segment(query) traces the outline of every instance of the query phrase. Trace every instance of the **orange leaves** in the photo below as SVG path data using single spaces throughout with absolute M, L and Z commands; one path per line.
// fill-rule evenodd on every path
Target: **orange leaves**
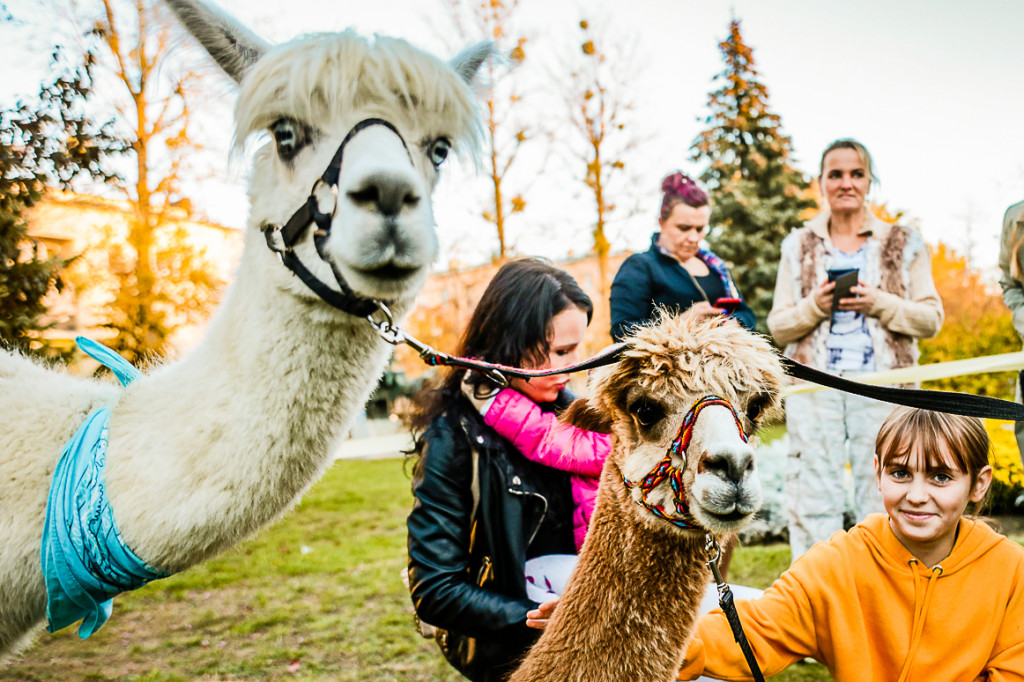
M 1010 314 L 1003 303 L 997 286 L 986 281 L 979 271 L 970 266 L 969 262 L 946 245 L 940 244 L 932 250 L 932 266 L 933 278 L 945 310 L 945 321 L 942 329 L 936 337 L 919 342 L 922 364 L 1013 352 L 1020 349 L 1020 342 L 1013 328 Z M 965 376 L 927 383 L 925 387 L 960 391 L 1003 398 L 1012 399 L 1015 372 Z

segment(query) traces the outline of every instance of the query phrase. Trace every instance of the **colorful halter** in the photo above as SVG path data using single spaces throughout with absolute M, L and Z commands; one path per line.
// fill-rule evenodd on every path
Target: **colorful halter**
M 654 515 L 680 528 L 691 529 L 697 527 L 688 520 L 689 512 L 682 480 L 684 472 L 683 468 L 672 467 L 672 458 L 674 454 L 682 460 L 684 468 L 687 462 L 686 451 L 692 438 L 694 426 L 701 411 L 706 407 L 716 405 L 728 408 L 732 414 L 743 442 L 749 442 L 736 411 L 727 400 L 713 395 L 708 395 L 698 400 L 693 404 L 684 417 L 678 432 L 668 449 L 666 455 L 647 476 L 638 483 L 634 483 L 623 475 L 623 482 L 628 491 L 637 487 L 641 492 L 641 498 L 636 502 Z M 663 505 L 650 503 L 646 500 L 652 490 L 667 479 L 674 495 L 675 514 L 671 514 L 664 509 Z

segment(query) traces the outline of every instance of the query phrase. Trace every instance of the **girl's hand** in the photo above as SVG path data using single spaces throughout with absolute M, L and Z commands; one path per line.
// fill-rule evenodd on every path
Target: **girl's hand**
M 541 630 L 545 629 L 560 599 L 556 598 L 538 606 L 538 608 L 528 612 L 526 623 L 528 627 Z
M 840 299 L 838 309 L 842 311 L 851 311 L 867 315 L 874 305 L 878 296 L 878 289 L 875 287 L 862 281 L 858 281 L 858 286 L 851 287 L 850 291 L 855 297 Z
M 706 301 L 699 301 L 701 302 L 694 303 L 689 310 L 691 314 L 699 318 L 707 317 L 724 313 L 724 309 L 714 307 L 712 304 Z
M 832 308 L 832 294 L 835 288 L 835 282 L 824 282 L 813 294 L 815 303 L 820 310 L 830 314 Z

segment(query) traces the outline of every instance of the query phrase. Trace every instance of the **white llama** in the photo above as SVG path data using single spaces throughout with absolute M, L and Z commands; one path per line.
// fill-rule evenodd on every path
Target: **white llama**
M 274 140 L 255 152 L 249 192 L 251 207 L 243 256 L 234 281 L 201 342 L 183 361 L 158 368 L 124 388 L 44 368 L 12 353 L 0 352 L 0 661 L 24 645 L 47 617 L 47 593 L 39 561 L 49 484 L 63 446 L 94 409 L 111 407 L 105 477 L 109 506 L 125 544 L 147 565 L 166 573 L 179 571 L 216 555 L 282 515 L 327 468 L 331 447 L 345 432 L 383 371 L 391 348 L 363 318 L 327 305 L 281 263 L 294 257 L 335 292 L 346 282 L 356 301 L 384 300 L 398 318 L 408 309 L 438 251 L 430 198 L 440 166 L 450 148 L 476 153 L 480 126 L 470 82 L 492 48 L 486 43 L 467 49 L 448 65 L 396 38 L 365 39 L 350 32 L 307 36 L 279 46 L 269 46 L 231 18 L 199 0 L 167 0 L 180 20 L 240 88 L 235 114 L 235 144 L 240 147 L 255 133 L 269 130 Z M 307 229 L 297 233 L 294 249 L 278 255 L 267 244 L 283 245 L 273 226 L 285 225 L 312 193 L 320 200 L 316 241 Z M 335 191 L 318 180 L 343 148 Z

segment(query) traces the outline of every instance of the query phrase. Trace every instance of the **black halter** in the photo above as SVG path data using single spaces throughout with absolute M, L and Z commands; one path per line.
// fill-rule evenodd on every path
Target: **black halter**
M 388 121 L 378 118 L 368 118 L 359 122 L 346 134 L 324 172 L 314 184 L 306 201 L 288 220 L 283 226 L 265 222 L 261 227 L 269 248 L 280 257 L 281 261 L 315 293 L 329 305 L 352 315 L 363 317 L 369 316 L 378 310 L 379 301 L 359 296 L 349 287 L 336 264 L 326 253 L 325 247 L 330 235 L 332 220 L 337 206 L 338 182 L 345 146 L 362 130 L 375 125 L 384 126 L 397 136 L 408 154 L 408 146 L 399 131 Z M 313 240 L 318 256 L 329 265 L 340 291 L 334 289 L 316 277 L 301 261 L 295 253 L 293 247 L 312 224 L 317 225 L 313 235 Z

